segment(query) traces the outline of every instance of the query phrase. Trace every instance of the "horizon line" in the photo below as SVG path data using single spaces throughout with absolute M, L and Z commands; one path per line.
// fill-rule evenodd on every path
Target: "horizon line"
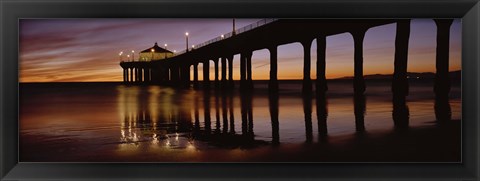
M 122 79 L 118 81 L 61 81 L 41 82 L 24 82 L 20 81 L 17 83 L 123 83 Z M 343 76 L 345 77 L 331 78 L 326 78 L 326 80 L 348 80 L 354 77 L 352 76 Z M 278 81 L 303 81 L 303 79 L 301 78 L 299 79 L 278 79 Z M 393 72 L 392 74 L 373 74 L 363 75 L 363 77 L 370 76 L 374 75 L 393 76 Z M 434 72 L 406 72 L 408 73 L 428 74 L 427 73 L 435 74 Z M 252 81 L 269 81 L 269 79 L 255 79 Z M 459 70 L 454 70 L 448 72 L 450 73 L 460 71 L 461 71 L 461 69 Z M 316 80 L 316 78 L 312 78 L 311 81 Z M 214 82 L 216 80 L 210 80 L 210 82 Z M 232 80 L 235 81 L 241 81 L 239 80 Z M 200 80 L 198 81 L 202 81 L 204 80 Z M 220 80 L 219 80 L 220 82 L 222 81 Z

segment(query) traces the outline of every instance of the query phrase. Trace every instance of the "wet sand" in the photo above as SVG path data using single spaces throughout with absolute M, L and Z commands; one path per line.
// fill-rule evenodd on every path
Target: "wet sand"
M 411 84 L 410 95 L 405 98 L 392 98 L 387 81 L 366 82 L 368 87 L 365 95 L 355 96 L 351 91 L 351 83 L 343 81 L 329 82 L 329 90 L 326 95 L 299 96 L 298 82 L 286 82 L 281 83 L 279 94 L 271 94 L 266 89 L 266 84 L 257 81 L 254 92 L 249 93 L 193 90 L 178 90 L 157 86 L 127 86 L 115 84 L 43 84 L 21 85 L 20 108 L 20 161 L 25 162 L 459 162 L 461 157 L 461 106 L 459 86 L 454 86 L 449 99 L 435 99 L 430 83 L 420 82 Z

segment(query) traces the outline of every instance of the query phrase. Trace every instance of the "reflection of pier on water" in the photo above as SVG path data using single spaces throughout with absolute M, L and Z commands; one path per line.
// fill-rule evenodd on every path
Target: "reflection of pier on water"
M 253 126 L 253 119 L 251 102 L 252 98 L 251 95 L 242 96 L 242 125 L 241 132 L 235 130 L 234 109 L 234 105 L 232 92 L 225 92 L 213 95 L 208 91 L 203 92 L 199 91 L 192 93 L 188 93 L 168 88 L 161 88 L 156 86 L 152 86 L 144 93 L 139 87 L 125 87 L 119 88 L 120 95 L 118 100 L 120 112 L 124 118 L 121 125 L 120 136 L 120 144 L 126 144 L 137 145 L 142 142 L 150 142 L 157 146 L 162 146 L 174 148 L 186 148 L 198 145 L 194 141 L 201 141 L 209 144 L 202 146 L 228 147 L 233 148 L 237 147 L 244 148 L 252 147 L 256 145 L 265 145 L 269 143 L 254 139 Z M 171 91 L 177 91 L 175 94 Z
M 179 104 L 176 99 L 179 92 L 173 92 L 173 89 L 162 89 L 152 86 L 147 90 L 136 87 L 130 87 L 128 88 L 122 87 L 118 89 L 120 94 L 118 102 L 119 104 L 119 112 L 124 119 L 121 123 L 121 130 L 120 143 L 137 145 L 141 142 L 150 142 L 155 145 L 158 144 L 162 144 L 166 146 L 170 146 L 179 140 L 179 137 L 190 137 L 184 134 L 190 132 L 192 124 L 191 121 L 192 119 L 190 115 L 181 113 L 186 111 L 175 105 Z M 183 99 L 188 98 L 189 95 L 183 95 Z M 175 146 L 183 146 L 179 145 L 175 144 Z
M 213 146 L 219 148 L 251 148 L 263 145 L 277 145 L 281 143 L 280 139 L 281 135 L 280 129 L 281 125 L 279 118 L 279 104 L 280 94 L 278 90 L 258 93 L 248 91 L 234 92 L 230 90 L 178 90 L 149 85 L 146 90 L 141 87 L 122 87 L 118 89 L 120 94 L 118 102 L 121 116 L 125 119 L 121 123 L 120 136 L 120 144 L 126 144 L 137 145 L 142 142 L 150 142 L 152 146 L 181 149 L 190 148 L 199 148 Z M 326 92 L 302 93 L 305 134 L 305 143 L 312 143 L 314 131 L 313 125 L 315 121 L 318 126 L 318 142 L 325 144 L 328 140 L 328 100 Z M 255 122 L 254 118 L 253 102 L 254 96 L 263 96 L 268 97 L 268 108 L 271 121 L 271 140 L 256 139 L 254 131 Z M 405 95 L 392 94 L 392 119 L 395 131 L 406 132 L 409 128 L 409 110 Z M 352 125 L 355 125 L 356 135 L 360 138 L 368 132 L 365 126 L 365 118 L 367 102 L 367 96 L 361 93 L 353 95 L 353 116 Z M 447 94 L 436 96 L 434 108 L 438 123 L 447 122 L 451 119 L 451 112 Z M 240 120 L 235 120 L 234 109 L 240 104 Z M 313 107 L 315 106 L 316 120 L 312 120 Z M 235 121 L 241 123 L 239 128 L 235 127 Z M 234 102 L 235 95 L 239 97 L 238 103 Z

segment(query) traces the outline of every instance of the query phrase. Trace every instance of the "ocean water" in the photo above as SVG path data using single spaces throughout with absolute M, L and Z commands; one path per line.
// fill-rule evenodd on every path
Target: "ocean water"
M 394 99 L 390 90 L 391 82 L 384 80 L 366 80 L 367 91 L 362 95 L 354 95 L 351 80 L 329 80 L 326 94 L 301 95 L 301 81 L 280 81 L 278 93 L 268 92 L 267 82 L 255 81 L 253 91 L 247 91 L 215 89 L 213 84 L 211 90 L 179 89 L 163 86 L 123 85 L 119 83 L 21 83 L 19 96 L 20 162 L 459 162 L 461 157 L 461 86 L 453 83 L 448 100 L 435 99 L 432 80 L 411 80 L 409 95 L 402 99 Z

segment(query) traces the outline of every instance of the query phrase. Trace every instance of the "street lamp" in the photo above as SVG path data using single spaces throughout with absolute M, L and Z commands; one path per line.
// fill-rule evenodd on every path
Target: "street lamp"
M 136 60 L 134 58 L 134 50 L 130 51 L 132 52 L 132 61 Z
M 127 61 L 130 61 L 130 55 L 127 55 Z
M 232 36 L 235 35 L 236 35 L 235 24 L 235 20 L 233 17 L 233 25 Z
M 155 49 L 154 51 L 153 47 L 151 50 L 152 54 L 151 61 L 153 60 L 154 56 Z
M 123 52 L 122 50 L 119 54 L 119 58 L 122 63 L 122 56 Z
M 165 51 L 166 49 L 167 51 L 167 44 L 164 44 Z M 165 53 L 165 58 L 167 58 L 167 52 L 166 50 Z
M 188 39 L 189 33 L 187 32 L 185 33 L 186 39 L 186 52 L 188 52 Z
M 221 38 L 222 39 L 224 39 L 224 35 L 222 33 Z

